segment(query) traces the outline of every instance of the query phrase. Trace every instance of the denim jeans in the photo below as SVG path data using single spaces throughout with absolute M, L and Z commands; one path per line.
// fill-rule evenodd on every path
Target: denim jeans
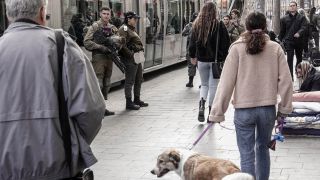
M 215 95 L 217 86 L 219 81 L 219 79 L 213 79 L 212 68 L 212 62 L 202 62 L 198 61 L 198 69 L 201 81 L 200 97 L 200 101 L 202 97 L 206 101 L 208 96 L 208 105 L 211 106 Z
M 276 113 L 275 106 L 273 105 L 271 106 L 266 106 L 250 108 L 243 108 L 235 109 L 234 116 L 234 120 L 236 131 L 237 138 L 237 142 L 240 153 L 241 167 L 241 171 L 250 174 L 254 176 L 256 180 L 268 180 L 270 172 L 270 160 L 269 149 L 267 146 L 271 139 L 272 131 L 275 124 L 276 117 Z

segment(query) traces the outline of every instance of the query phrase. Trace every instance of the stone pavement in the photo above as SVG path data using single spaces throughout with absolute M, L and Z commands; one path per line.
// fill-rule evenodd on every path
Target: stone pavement
M 156 76 L 149 77 L 144 83 L 142 89 L 142 99 L 149 103 L 149 107 L 142 108 L 138 111 L 126 111 L 123 88 L 111 92 L 109 98 L 107 106 L 111 110 L 116 112 L 115 116 L 104 117 L 102 128 L 91 146 L 99 161 L 92 168 L 94 171 L 96 180 L 154 180 L 158 178 L 149 172 L 155 165 L 157 156 L 164 150 L 168 148 L 185 148 L 190 146 L 200 134 L 207 124 L 202 124 L 197 121 L 198 103 L 199 91 L 198 86 L 200 83 L 198 73 L 194 85 L 196 86 L 192 88 L 186 88 L 185 84 L 187 80 L 187 71 L 186 66 L 180 65 Z M 271 175 L 270 179 L 277 180 L 320 180 L 320 138 L 314 137 L 299 137 L 288 136 L 283 143 L 277 143 L 276 151 L 271 153 Z M 213 126 L 194 149 L 196 151 L 211 156 L 230 160 L 239 165 L 239 153 L 236 144 L 235 131 L 224 129 L 217 125 Z M 233 120 L 233 109 L 231 105 L 226 115 L 226 119 L 224 126 L 234 129 Z M 180 178 L 174 173 L 169 173 L 160 179 L 167 180 L 177 180 Z

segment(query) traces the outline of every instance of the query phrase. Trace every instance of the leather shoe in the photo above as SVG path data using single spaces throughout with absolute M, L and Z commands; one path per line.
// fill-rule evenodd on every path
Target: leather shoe
M 126 107 L 127 110 L 139 110 L 140 108 L 140 106 L 133 103 L 131 104 L 127 104 Z
M 149 104 L 144 102 L 140 100 L 138 101 L 134 101 L 134 105 L 135 104 L 141 107 L 147 107 L 148 105 Z
M 108 116 L 115 115 L 115 112 L 110 111 L 106 109 L 105 110 L 104 116 Z
M 193 84 L 189 82 L 186 84 L 186 87 L 193 87 Z

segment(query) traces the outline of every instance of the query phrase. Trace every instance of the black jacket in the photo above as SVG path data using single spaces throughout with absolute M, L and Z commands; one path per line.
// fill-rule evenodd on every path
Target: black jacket
M 284 16 L 280 21 L 280 31 L 278 39 L 283 42 L 286 43 L 294 43 L 297 45 L 303 42 L 303 36 L 307 35 L 306 34 L 307 26 L 308 24 L 306 18 L 298 13 L 297 13 L 294 15 L 290 14 Z M 295 39 L 294 34 L 299 33 L 300 37 Z M 291 31 L 291 25 L 293 29 Z
M 300 88 L 301 93 L 302 92 L 315 91 L 320 91 L 320 72 L 318 71 L 314 68 L 308 73 L 308 74 L 307 78 L 304 80 Z
M 193 28 L 192 31 L 189 47 L 189 54 L 191 58 L 193 58 L 197 57 L 197 60 L 203 62 L 214 62 L 215 60 L 216 46 L 217 34 L 217 27 L 215 27 L 209 34 L 206 46 L 203 46 L 201 42 L 197 41 L 197 32 L 195 32 Z M 217 58 L 219 62 L 224 61 L 228 53 L 228 50 L 230 45 L 230 41 L 227 29 L 226 28 L 222 21 L 220 21 L 219 24 L 219 36 L 218 51 Z

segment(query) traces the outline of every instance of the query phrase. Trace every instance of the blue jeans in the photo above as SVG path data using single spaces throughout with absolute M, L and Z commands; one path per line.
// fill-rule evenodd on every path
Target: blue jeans
M 272 131 L 275 124 L 276 117 L 276 113 L 275 106 L 274 105 L 270 106 L 267 106 L 251 108 L 243 108 L 235 109 L 234 117 L 235 129 L 236 127 L 237 142 L 240 153 L 241 167 L 241 171 L 250 174 L 254 176 L 256 180 L 268 180 L 270 172 L 270 158 L 269 149 L 267 146 L 271 139 Z
M 220 79 L 213 79 L 212 68 L 212 62 L 202 62 L 198 61 L 198 69 L 201 81 L 200 97 L 200 101 L 202 97 L 206 101 L 208 96 L 208 106 L 211 106 L 214 98 L 219 80 Z

